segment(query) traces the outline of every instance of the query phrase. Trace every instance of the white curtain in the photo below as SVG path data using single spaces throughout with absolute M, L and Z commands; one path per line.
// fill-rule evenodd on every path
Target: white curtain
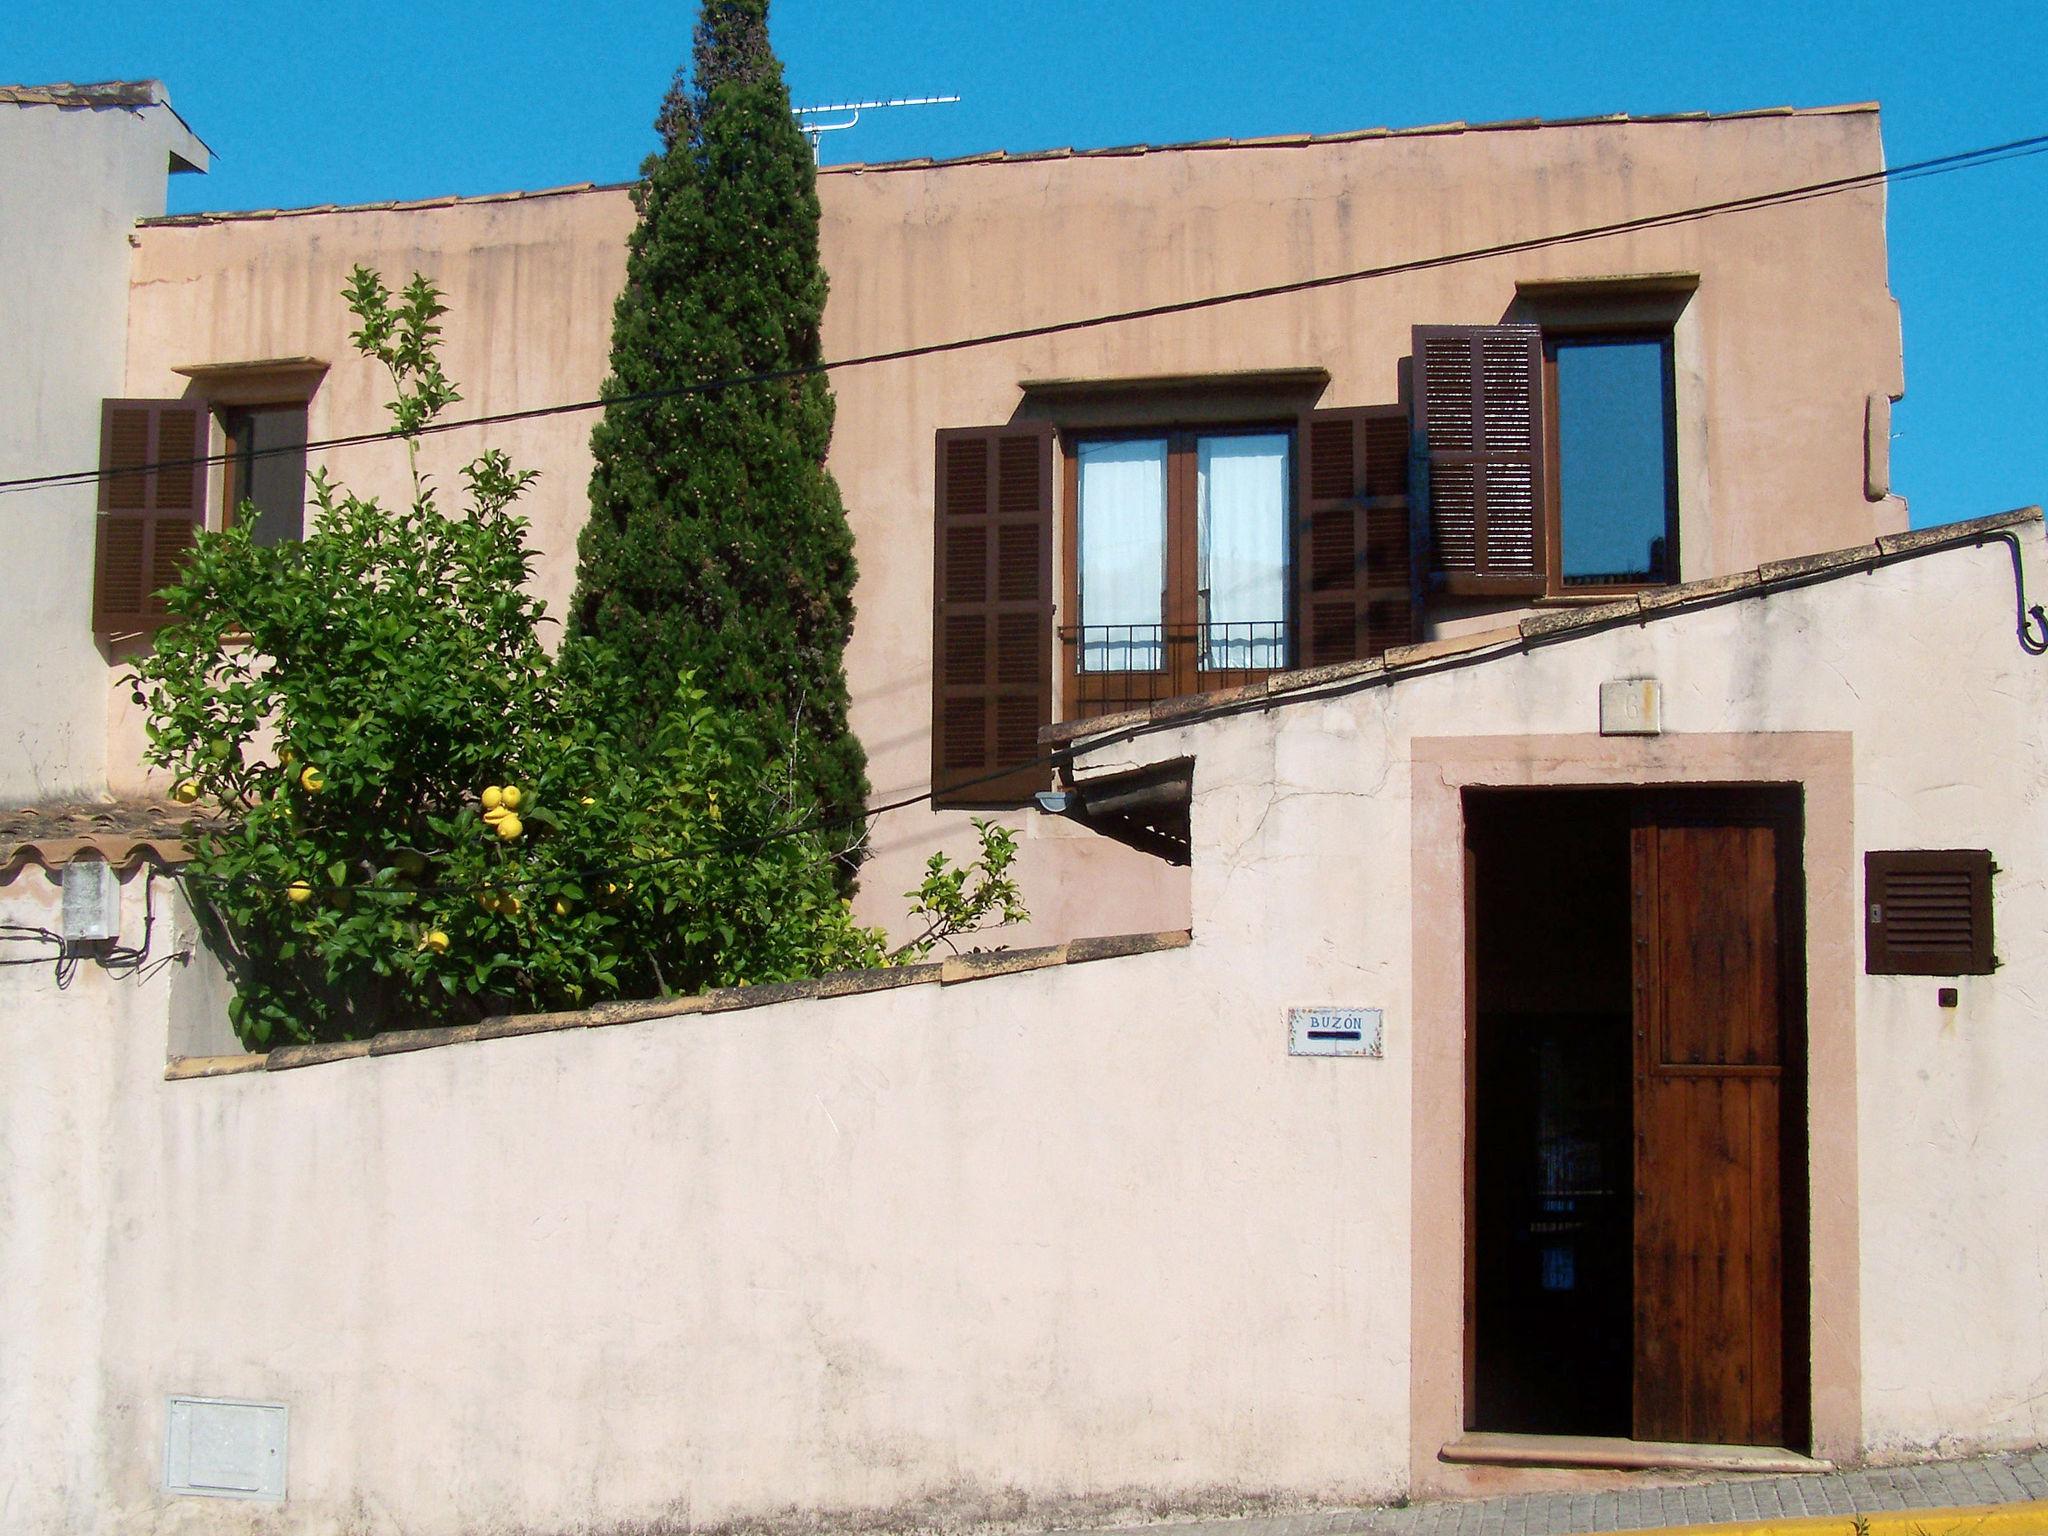
M 1165 558 L 1167 443 L 1162 439 L 1082 443 L 1078 452 L 1078 492 L 1079 594 L 1082 669 L 1091 672 L 1157 671 L 1163 669 L 1162 610 Z
M 1281 434 L 1204 437 L 1198 443 L 1200 584 L 1207 594 L 1201 665 L 1206 669 L 1273 669 L 1285 666 L 1285 620 L 1287 612 L 1288 436 Z

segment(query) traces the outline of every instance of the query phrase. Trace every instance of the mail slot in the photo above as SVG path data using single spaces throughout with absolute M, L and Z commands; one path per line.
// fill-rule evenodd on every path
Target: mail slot
M 1289 1055 L 1303 1056 L 1380 1058 L 1382 1054 L 1382 1013 L 1380 1009 L 1315 1006 L 1289 1009 Z

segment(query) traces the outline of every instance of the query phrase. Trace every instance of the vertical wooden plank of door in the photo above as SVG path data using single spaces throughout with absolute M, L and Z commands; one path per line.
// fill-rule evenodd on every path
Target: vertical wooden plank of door
M 1462 1428 L 1474 1429 L 1478 1382 L 1478 1113 L 1479 1093 L 1477 884 L 1482 867 L 1474 841 L 1475 832 L 1468 799 L 1464 806 L 1463 871 L 1464 970 L 1463 1113 L 1463 1323 Z
M 1683 1432 L 1672 1438 L 1734 1443 L 1750 1438 L 1752 1274 L 1749 1135 L 1747 1086 L 1706 1070 L 1741 1058 L 1749 1035 L 1757 938 L 1748 921 L 1753 903 L 1748 888 L 1749 828 L 1658 827 L 1661 973 L 1669 979 L 1663 1056 L 1653 1071 L 1653 1094 L 1685 1106 L 1686 1141 L 1670 1151 L 1692 1173 L 1690 1196 L 1678 1215 L 1684 1238 L 1674 1261 L 1682 1276 L 1682 1312 L 1689 1368 L 1680 1387 Z
M 1782 1057 L 1777 830 L 1769 824 L 1652 813 L 1634 828 L 1638 1036 L 1635 1435 L 1642 1439 L 1774 1444 L 1784 1431 L 1782 1209 L 1779 1133 Z
M 1803 811 L 1794 809 L 1781 818 L 1777 840 L 1778 897 L 1777 930 L 1780 935 L 1777 1051 L 1782 1064 L 1775 1106 L 1777 1132 L 1774 1170 L 1780 1197 L 1777 1292 L 1783 1299 L 1779 1354 L 1781 1444 L 1800 1450 L 1811 1449 L 1811 1281 L 1808 1190 L 1805 861 Z
M 1684 1104 L 1657 1093 L 1653 1069 L 1661 1048 L 1663 989 L 1660 976 L 1659 849 L 1655 825 L 1636 825 L 1631 832 L 1634 993 L 1634 1078 L 1635 1188 L 1633 1278 L 1633 1420 L 1636 1439 L 1683 1438 L 1672 1427 L 1683 1423 L 1683 1401 L 1678 1390 L 1688 1372 L 1680 1353 L 1684 1340 L 1682 1278 L 1675 1267 L 1681 1236 L 1670 1227 L 1675 1213 L 1686 1205 L 1686 1166 L 1664 1155 L 1667 1147 L 1685 1143 Z M 1664 1126 L 1660 1119 L 1675 1113 L 1682 1118 L 1677 1126 Z
M 1750 1416 L 1751 1438 L 1759 1444 L 1788 1444 L 1785 1344 L 1784 1215 L 1781 1131 L 1783 1079 L 1750 1078 L 1750 1206 L 1752 1214 L 1753 1295 L 1769 1300 L 1753 1312 Z
M 1748 1443 L 1752 1436 L 1754 1261 L 1749 1152 L 1750 1094 L 1746 1084 L 1723 1077 L 1691 1074 L 1658 1087 L 1661 1094 L 1686 1105 L 1690 1143 L 1681 1155 L 1693 1171 L 1692 1199 L 1683 1215 L 1687 1251 L 1676 1259 L 1688 1282 L 1685 1311 L 1690 1369 L 1679 1390 L 1683 1403 L 1683 1432 L 1669 1438 L 1720 1443 Z

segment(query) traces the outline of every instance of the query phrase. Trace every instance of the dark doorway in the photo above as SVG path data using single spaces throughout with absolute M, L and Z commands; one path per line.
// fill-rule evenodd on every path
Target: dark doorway
M 1516 1432 L 1626 1436 L 1631 1433 L 1632 1231 L 1630 1022 L 1631 1000 L 1629 808 L 1626 796 L 1590 792 L 1504 793 L 1470 796 L 1467 823 L 1473 866 L 1474 983 L 1476 1366 L 1471 1427 Z
M 1468 1427 L 1492 1431 L 1782 1445 L 1805 1438 L 1803 991 L 1797 791 L 1470 791 L 1466 798 L 1470 914 L 1471 1104 Z

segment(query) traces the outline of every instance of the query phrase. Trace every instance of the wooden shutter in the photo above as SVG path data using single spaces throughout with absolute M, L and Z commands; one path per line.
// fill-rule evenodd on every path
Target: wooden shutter
M 935 805 L 1014 804 L 1050 786 L 1037 734 L 1051 719 L 1052 661 L 1052 434 L 1049 424 L 1016 427 L 942 430 L 937 434 L 933 678 L 933 801 Z
M 1992 932 L 1991 877 L 1995 866 L 1986 850 L 1871 851 L 1865 854 L 1866 970 L 1869 974 L 1945 975 L 1988 974 L 1996 968 Z
M 1294 558 L 1301 628 L 1296 653 L 1297 665 L 1312 666 L 1373 657 L 1417 638 L 1418 612 L 1409 493 L 1409 423 L 1399 405 L 1315 411 L 1305 418 L 1300 520 Z
M 204 523 L 209 414 L 203 402 L 164 400 L 108 400 L 103 403 L 93 614 L 94 632 L 103 637 L 147 633 L 161 626 L 167 615 L 158 593 L 176 581 Z
M 1545 490 L 1542 406 L 1543 344 L 1540 328 L 1524 325 L 1494 326 L 1418 326 L 1414 328 L 1412 393 L 1427 471 L 1434 572 L 1443 578 L 1448 590 L 1476 595 L 1533 595 L 1544 591 Z

